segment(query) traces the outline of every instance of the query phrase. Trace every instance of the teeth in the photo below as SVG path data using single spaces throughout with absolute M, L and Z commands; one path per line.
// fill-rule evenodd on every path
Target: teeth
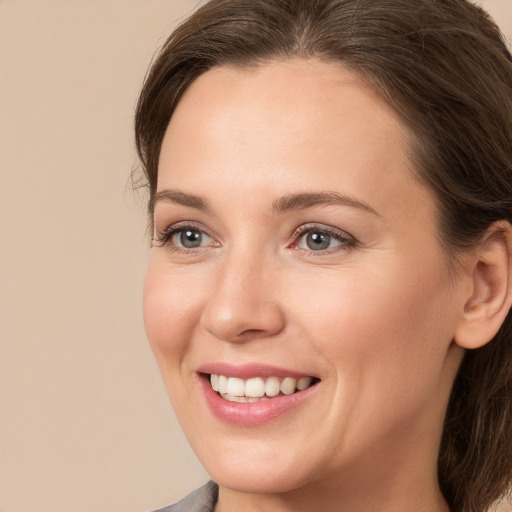
M 265 396 L 260 398 L 252 397 L 240 396 L 236 396 L 226 393 L 221 395 L 223 399 L 233 402 L 244 403 L 254 403 L 256 402 L 268 400 L 268 397 Z
M 210 380 L 212 388 L 216 391 L 219 391 L 219 376 L 214 374 L 212 374 Z
M 228 393 L 220 395 L 225 399 L 233 402 L 237 402 L 242 403 L 248 402 L 248 398 L 243 396 L 240 396 L 232 395 Z
M 231 395 L 241 397 L 245 396 L 245 383 L 243 379 L 237 378 L 228 378 L 227 383 L 227 393 Z
M 304 378 L 300 378 L 297 382 L 297 389 L 300 391 L 306 389 L 310 386 L 312 381 L 311 377 L 302 377 Z
M 269 397 L 273 397 L 277 396 L 281 393 L 284 395 L 291 395 L 297 391 L 301 391 L 310 387 L 313 381 L 312 377 L 303 377 L 299 379 L 288 377 L 281 380 L 277 377 L 270 377 L 265 380 L 260 377 L 256 377 L 246 380 L 234 377 L 227 377 L 223 375 L 210 374 L 210 381 L 212 388 L 220 394 L 226 400 L 237 402 L 255 402 L 265 400 Z
M 278 378 L 276 377 L 271 377 L 267 379 L 265 386 L 265 394 L 270 397 L 274 397 L 278 395 L 280 391 L 280 383 Z
M 285 378 L 282 382 L 281 381 L 280 390 L 283 394 L 288 395 L 292 394 L 295 392 L 297 383 L 296 379 L 292 378 Z
M 223 394 L 227 393 L 227 384 L 228 380 L 226 376 L 221 375 L 217 377 L 219 377 L 218 384 L 218 392 L 222 394 L 225 393 Z
M 258 378 L 252 378 L 247 380 L 245 384 L 245 396 L 249 397 L 253 397 L 257 398 L 265 396 L 265 382 L 262 378 L 256 377 Z

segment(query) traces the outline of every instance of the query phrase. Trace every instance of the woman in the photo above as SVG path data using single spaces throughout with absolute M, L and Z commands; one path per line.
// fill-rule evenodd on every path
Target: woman
M 147 179 L 153 246 L 145 284 L 144 307 L 146 330 L 174 408 L 189 441 L 214 482 L 168 510 L 263 511 L 483 511 L 508 490 L 512 475 L 512 318 L 512 66 L 511 57 L 495 25 L 480 8 L 462 0 L 215 0 L 201 7 L 170 36 L 148 74 L 137 108 L 136 141 Z

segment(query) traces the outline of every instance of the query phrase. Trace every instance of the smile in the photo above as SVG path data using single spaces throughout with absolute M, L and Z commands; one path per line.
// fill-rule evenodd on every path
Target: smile
M 298 371 L 255 362 L 241 365 L 236 365 L 220 362 L 213 362 L 201 366 L 196 370 L 204 398 L 209 409 L 217 419 L 223 422 L 244 427 L 261 425 L 278 420 L 297 409 L 303 404 L 312 400 L 321 386 L 321 378 Z
M 234 377 L 228 377 L 224 375 L 211 374 L 209 379 L 212 389 L 215 391 L 225 400 L 232 402 L 247 403 L 252 403 L 264 401 L 276 397 L 286 395 L 290 395 L 306 389 L 313 385 L 317 379 L 310 377 L 302 377 L 298 379 L 291 377 L 280 378 L 276 376 L 271 376 L 266 378 L 256 377 L 245 379 Z

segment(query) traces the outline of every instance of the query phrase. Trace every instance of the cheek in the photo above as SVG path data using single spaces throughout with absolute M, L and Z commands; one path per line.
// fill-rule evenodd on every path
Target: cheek
M 144 323 L 148 339 L 162 371 L 163 357 L 166 365 L 176 363 L 181 360 L 188 346 L 191 336 L 197 323 L 197 299 L 193 292 L 195 286 L 188 286 L 166 269 L 160 269 L 158 265 L 150 262 L 145 278 L 143 298 L 143 309 Z
M 343 271 L 329 280 L 325 280 L 326 286 L 309 294 L 301 307 L 302 326 L 309 331 L 316 341 L 317 350 L 323 353 L 324 359 L 331 361 L 341 381 L 368 387 L 368 391 L 382 388 L 419 387 L 433 385 L 441 370 L 448 348 L 451 343 L 455 322 L 455 312 L 441 271 L 436 275 L 431 268 L 409 268 L 400 261 L 392 262 L 381 261 L 362 271 Z M 316 290 L 311 285 L 308 290 Z

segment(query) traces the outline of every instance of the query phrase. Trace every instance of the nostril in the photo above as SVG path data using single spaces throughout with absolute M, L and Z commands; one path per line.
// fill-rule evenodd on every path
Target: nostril
M 253 338 L 258 336 L 261 334 L 265 334 L 265 331 L 261 329 L 246 329 L 237 336 L 242 337 L 249 337 Z
M 233 315 L 215 316 L 212 311 L 206 312 L 203 316 L 202 325 L 204 329 L 218 339 L 229 342 L 245 342 L 275 336 L 283 330 L 284 326 L 284 319 L 279 312 L 268 312 L 244 311 L 238 310 Z

